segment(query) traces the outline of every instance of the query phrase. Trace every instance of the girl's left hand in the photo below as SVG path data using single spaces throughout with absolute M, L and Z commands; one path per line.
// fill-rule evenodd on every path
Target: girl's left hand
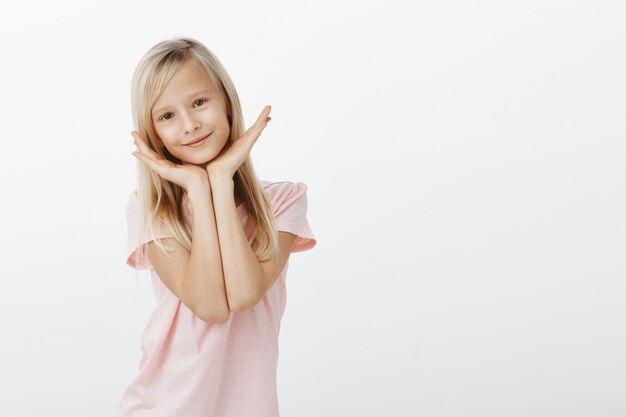
M 210 178 L 220 175 L 232 178 L 237 170 L 248 157 L 253 146 L 263 130 L 272 118 L 268 116 L 271 110 L 271 106 L 267 105 L 263 110 L 254 124 L 245 132 L 243 136 L 233 141 L 230 146 L 225 145 L 221 152 L 212 160 L 207 163 L 206 168 Z

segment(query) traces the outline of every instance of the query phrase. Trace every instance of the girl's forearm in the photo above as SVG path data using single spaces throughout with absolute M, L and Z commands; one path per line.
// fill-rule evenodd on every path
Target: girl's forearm
M 225 288 L 217 229 L 209 182 L 205 184 L 197 184 L 189 188 L 188 195 L 193 210 L 192 223 L 192 248 L 185 276 L 185 285 L 195 289 L 197 308 L 209 317 L 227 317 L 230 313 Z
M 212 176 L 210 181 L 218 232 L 227 298 L 231 311 L 242 311 L 250 307 L 250 303 L 256 300 L 260 287 L 263 270 L 256 256 L 249 243 L 241 222 L 234 200 L 234 182 L 231 176 Z

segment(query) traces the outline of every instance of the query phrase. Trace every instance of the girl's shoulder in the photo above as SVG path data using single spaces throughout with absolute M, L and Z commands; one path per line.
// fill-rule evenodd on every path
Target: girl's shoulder
M 295 182 L 291 181 L 273 181 L 261 180 L 260 182 L 267 197 L 271 205 L 276 210 L 281 211 L 285 208 L 294 204 L 307 206 L 306 199 L 307 187 L 304 183 L 299 181 Z
M 305 184 L 299 181 L 295 182 L 291 181 L 278 181 L 262 180 L 258 180 L 264 189 L 275 190 L 285 189 L 290 188 L 302 186 L 306 186 Z
M 305 184 L 301 182 L 285 181 L 279 181 L 259 180 L 260 183 L 264 191 L 270 199 L 288 195 L 306 192 L 307 188 Z

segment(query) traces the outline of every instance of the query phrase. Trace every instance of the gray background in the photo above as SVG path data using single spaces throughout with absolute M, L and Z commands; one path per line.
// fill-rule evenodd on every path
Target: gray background
M 473 1 L 392 2 L 388 1 L 242 2 L 12 2 L 0 15 L 2 116 L 2 263 L 0 371 L 0 416 L 113 416 L 123 391 L 135 374 L 139 360 L 139 338 L 154 303 L 148 272 L 136 273 L 126 265 L 125 203 L 136 182 L 129 89 L 131 75 L 142 54 L 154 43 L 173 36 L 194 36 L 219 56 L 238 89 L 248 126 L 267 103 L 272 105 L 272 120 L 251 152 L 260 179 L 298 181 L 308 184 L 308 218 L 319 243 L 312 251 L 292 254 L 288 278 L 288 301 L 280 335 L 279 398 L 282 417 L 355 416 L 626 416 L 625 191 L 626 6 L 619 1 Z

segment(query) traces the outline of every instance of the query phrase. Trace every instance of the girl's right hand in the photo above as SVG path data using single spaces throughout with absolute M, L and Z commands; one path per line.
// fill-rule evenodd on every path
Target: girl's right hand
M 203 168 L 199 166 L 191 164 L 177 165 L 165 158 L 160 157 L 156 152 L 149 148 L 147 144 L 138 132 L 134 131 L 130 134 L 135 138 L 133 143 L 138 147 L 138 151 L 131 152 L 133 155 L 144 162 L 161 177 L 182 187 L 187 191 L 193 183 L 206 181 L 207 185 L 209 182 L 208 172 Z

